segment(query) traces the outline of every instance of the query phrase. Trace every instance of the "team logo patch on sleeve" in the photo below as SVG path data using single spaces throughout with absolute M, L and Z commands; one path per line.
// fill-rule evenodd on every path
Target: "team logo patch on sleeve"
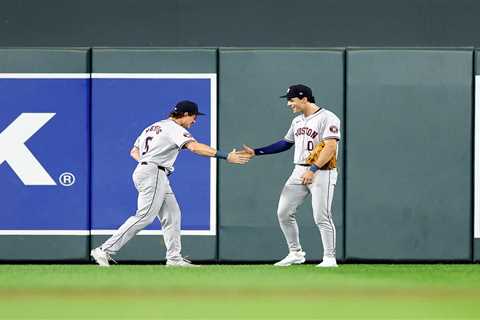
M 185 132 L 183 135 L 185 136 L 183 137 L 192 138 L 192 135 L 189 133 Z
M 330 132 L 334 133 L 334 134 L 338 133 L 338 127 L 334 125 L 333 125 L 329 127 Z

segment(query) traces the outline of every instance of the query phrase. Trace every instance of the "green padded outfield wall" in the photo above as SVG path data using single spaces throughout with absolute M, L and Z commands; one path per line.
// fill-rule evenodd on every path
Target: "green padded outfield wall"
M 476 49 L 475 54 L 475 70 L 474 74 L 476 75 L 475 88 L 475 113 L 479 112 L 480 104 L 480 51 Z M 475 226 L 474 234 L 478 238 L 474 238 L 474 260 L 478 262 L 480 259 L 480 212 L 475 212 L 474 222 Z M 477 158 L 477 162 L 475 164 L 475 170 L 480 170 L 480 166 Z M 480 130 L 480 123 L 475 123 L 475 129 L 476 131 Z M 475 116 L 478 118 L 478 115 Z
M 286 105 L 286 100 L 279 98 L 291 84 L 301 83 L 311 86 L 318 104 L 330 109 L 343 121 L 344 97 L 344 50 L 338 49 L 231 49 L 220 49 L 219 60 L 219 146 L 223 149 L 240 148 L 244 143 L 256 148 L 283 139 L 295 116 Z M 280 154 L 257 157 L 244 167 L 233 166 L 223 162 L 219 163 L 219 260 L 224 261 L 274 261 L 282 258 L 289 252 L 279 226 L 276 213 L 279 196 L 286 180 L 293 170 L 293 149 Z M 320 260 L 323 252 L 319 231 L 314 223 L 311 207 L 311 198 L 309 197 L 296 213 L 300 231 L 300 240 L 309 260 Z M 337 232 L 337 258 L 343 260 L 343 147 L 340 146 L 339 177 L 334 197 L 333 214 Z
M 346 259 L 384 260 L 467 261 L 472 259 L 472 61 L 472 49 L 353 49 L 347 51 L 347 146 L 346 213 L 345 217 L 346 233 Z
M 102 73 L 127 74 L 178 74 L 215 74 L 213 82 L 216 89 L 217 57 L 217 49 L 197 49 L 165 48 L 161 49 L 111 48 L 107 49 L 93 48 L 92 53 L 92 67 L 93 73 L 92 88 L 92 157 L 92 247 L 96 247 L 109 236 L 93 231 L 98 227 L 101 216 L 104 224 L 113 221 L 109 229 L 117 229 L 126 218 L 135 212 L 137 193 L 133 186 L 131 175 L 136 165 L 129 155 L 129 151 L 141 130 L 152 123 L 167 118 L 177 100 L 167 102 L 173 95 L 178 94 L 177 87 L 170 82 L 159 89 L 157 80 L 139 80 L 137 75 L 125 85 L 117 81 L 106 82 L 96 78 L 96 74 Z M 115 257 L 124 261 L 159 261 L 165 259 L 165 246 L 161 235 L 142 234 L 135 236 Z M 211 235 L 182 235 L 182 253 L 194 260 L 215 260 L 217 256 L 217 243 L 214 229 Z M 177 161 L 175 165 L 176 171 L 170 178 L 173 189 L 183 212 L 187 204 L 182 198 L 194 199 L 197 195 L 195 189 L 195 177 L 199 173 L 193 168 L 185 168 Z M 137 127 L 131 134 L 123 136 L 115 141 L 115 135 L 108 132 L 110 130 L 130 130 L 133 126 Z M 192 157 L 201 158 L 183 150 L 178 159 Z M 187 86 L 184 92 L 180 92 L 182 100 L 187 99 L 191 93 Z M 175 183 L 179 174 L 190 175 L 187 180 Z M 192 192 L 177 192 L 180 187 L 190 187 Z M 208 106 L 200 104 L 200 109 L 210 115 Z M 120 99 L 114 94 L 106 95 L 107 90 L 116 90 Z M 112 148 L 112 157 L 104 152 L 104 148 Z M 196 138 L 197 125 L 189 130 Z M 129 190 L 118 196 L 117 190 Z M 121 128 L 117 128 L 115 121 L 122 123 Z M 114 171 L 108 164 L 111 160 Z M 108 201 L 114 203 L 110 209 Z M 103 125 L 108 126 L 108 130 L 104 130 Z M 125 211 L 129 206 L 133 211 Z M 203 158 L 206 163 L 211 160 Z M 103 193 L 108 197 L 106 202 Z M 197 189 L 205 186 L 196 186 Z M 116 180 L 121 175 L 122 179 Z M 205 120 L 199 119 L 199 123 Z
M 0 133 L 5 133 L 12 123 L 16 122 L 18 129 L 23 124 L 18 120 L 26 114 L 37 116 L 49 113 L 54 115 L 45 125 L 38 127 L 24 126 L 19 132 L 29 132 L 25 146 L 52 179 L 50 183 L 38 181 L 25 183 L 18 178 L 22 175 L 11 167 L 23 166 L 30 172 L 29 176 L 34 177 L 33 170 L 35 160 L 26 157 L 18 148 L 21 144 L 5 147 L 4 142 L 12 142 L 11 137 L 2 142 L 0 172 L 0 183 L 2 208 L 0 212 L 0 260 L 5 261 L 75 261 L 88 260 L 89 246 L 88 180 L 89 170 L 88 132 L 90 55 L 88 48 L 2 48 L 0 52 Z M 59 176 L 66 171 L 73 173 L 77 179 L 74 185 L 64 186 L 59 183 Z M 55 74 L 70 74 L 55 78 Z M 20 154 L 25 161 L 19 161 Z M 11 154 L 16 154 L 16 159 L 12 158 Z M 4 162 L 6 156 L 10 161 Z

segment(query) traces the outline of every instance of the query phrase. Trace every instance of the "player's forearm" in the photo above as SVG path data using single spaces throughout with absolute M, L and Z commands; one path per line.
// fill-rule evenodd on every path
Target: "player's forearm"
M 228 153 L 210 147 L 210 146 L 193 141 L 188 143 L 185 147 L 194 153 L 201 156 L 212 157 L 223 159 L 230 163 L 237 164 L 245 164 L 250 160 L 251 156 L 237 152 L 233 148 L 232 152 Z
M 196 142 L 192 142 L 187 145 L 187 148 L 192 152 L 198 155 L 202 156 L 211 157 L 215 157 L 217 152 L 217 150 L 207 145 L 200 143 Z
M 270 145 L 263 147 L 254 149 L 255 155 L 262 155 L 279 153 L 287 150 L 291 148 L 294 144 L 294 143 L 284 140 L 280 140 Z
M 335 155 L 336 157 L 336 146 L 328 145 L 325 146 L 325 147 L 320 153 L 318 157 L 314 163 L 318 168 L 320 168 L 327 164 Z

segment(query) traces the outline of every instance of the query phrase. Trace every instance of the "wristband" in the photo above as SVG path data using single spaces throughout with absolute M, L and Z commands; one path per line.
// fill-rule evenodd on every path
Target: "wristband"
M 314 173 L 318 170 L 320 169 L 317 165 L 313 164 L 309 167 L 309 170 L 313 172 Z
M 217 158 L 226 159 L 228 158 L 228 154 L 222 151 L 218 150 L 217 151 L 215 157 Z

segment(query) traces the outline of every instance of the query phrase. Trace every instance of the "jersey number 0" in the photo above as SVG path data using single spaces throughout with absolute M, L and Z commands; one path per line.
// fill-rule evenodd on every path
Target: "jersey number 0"
M 313 140 L 312 142 L 311 140 L 307 142 L 307 149 L 308 151 L 312 151 L 314 149 L 314 145 Z

